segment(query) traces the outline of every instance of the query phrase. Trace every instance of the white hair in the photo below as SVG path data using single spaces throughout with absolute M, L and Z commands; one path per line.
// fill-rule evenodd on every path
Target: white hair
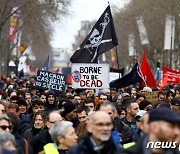
M 16 141 L 15 143 L 15 138 L 11 133 L 4 131 L 0 131 L 0 146 L 3 147 L 5 146 L 3 145 L 7 142 L 5 141 L 11 141 L 15 146 Z
M 73 123 L 68 121 L 59 121 L 61 122 L 56 122 L 52 128 L 50 130 L 51 137 L 54 142 L 57 143 L 58 143 L 58 139 L 57 141 L 58 136 L 66 137 L 65 136 L 65 134 L 68 127 L 73 126 Z

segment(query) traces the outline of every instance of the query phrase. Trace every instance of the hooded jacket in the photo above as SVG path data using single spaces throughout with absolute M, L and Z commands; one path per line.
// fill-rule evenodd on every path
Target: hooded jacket
M 56 110 L 58 110 L 58 104 L 56 100 L 56 96 L 54 92 L 55 91 L 51 91 L 51 90 L 47 92 L 46 96 L 46 100 L 44 108 L 45 108 L 45 111 L 49 113 L 50 112 Z M 55 98 L 55 100 L 53 104 L 49 104 L 48 99 L 49 94 L 50 95 L 53 95 Z

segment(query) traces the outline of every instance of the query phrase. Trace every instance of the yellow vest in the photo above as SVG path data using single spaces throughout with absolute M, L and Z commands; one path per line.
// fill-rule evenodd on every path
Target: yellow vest
M 54 143 L 49 143 L 44 146 L 44 150 L 45 154 L 59 154 L 59 153 Z
M 125 149 L 129 148 L 136 144 L 135 142 L 129 142 L 131 143 L 124 144 L 123 147 Z

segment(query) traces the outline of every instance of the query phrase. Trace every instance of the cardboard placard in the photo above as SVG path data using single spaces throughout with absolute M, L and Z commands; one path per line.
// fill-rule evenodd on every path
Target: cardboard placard
M 91 88 L 95 89 L 96 88 L 100 89 L 105 88 L 109 88 L 109 64 L 95 64 L 89 63 L 91 64 L 83 63 L 74 63 L 76 64 L 72 64 L 72 87 L 75 88 Z
M 156 103 L 158 100 L 158 96 L 157 98 L 158 92 L 159 91 L 154 91 L 152 92 L 143 92 L 144 96 L 145 94 L 146 100 L 147 100 L 153 103 Z
M 47 71 L 39 70 L 38 70 L 36 78 L 35 86 L 40 87 L 47 89 L 49 89 L 59 91 L 64 91 L 65 89 L 66 84 L 66 80 L 65 75 L 61 74 L 52 73 Z

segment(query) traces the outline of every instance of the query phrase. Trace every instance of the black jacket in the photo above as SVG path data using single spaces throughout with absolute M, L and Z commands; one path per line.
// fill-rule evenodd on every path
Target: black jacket
M 58 103 L 56 101 L 52 104 L 49 104 L 49 102 L 45 102 L 44 107 L 46 112 L 49 113 L 55 110 L 58 110 Z
M 116 117 L 113 121 L 114 125 L 114 130 L 120 133 L 121 135 L 122 133 L 123 143 L 122 141 L 123 145 L 125 143 L 127 143 L 132 141 L 133 132 L 129 126 L 123 122 L 122 122 L 120 118 Z
M 18 135 L 20 134 L 16 131 L 11 133 L 14 135 L 16 143 L 17 149 L 17 154 L 25 154 L 26 149 L 26 145 L 25 140 L 22 136 Z M 32 149 L 29 143 L 28 146 L 28 150 L 29 154 L 32 153 Z
M 97 152 L 93 149 L 93 145 L 90 139 L 90 135 L 89 133 L 85 135 L 79 143 L 70 149 L 69 150 L 67 153 L 68 154 L 118 154 L 123 150 L 117 145 L 115 144 L 112 138 L 112 136 L 108 141 L 104 142 L 104 147 L 99 151 L 101 152 Z
M 31 141 L 33 137 L 40 133 L 42 131 L 48 128 L 45 126 L 43 128 L 39 129 L 35 128 L 33 124 L 32 128 L 29 129 L 25 131 L 24 136 L 24 137 L 29 143 Z
M 43 147 L 48 143 L 53 143 L 52 138 L 51 140 L 51 135 L 49 133 L 48 129 L 41 131 L 39 134 L 32 138 L 32 141 L 31 139 L 30 144 L 33 149 L 33 154 L 37 154 L 42 151 L 43 151 Z
M 33 126 L 30 124 L 32 123 L 30 119 L 27 115 L 23 114 L 22 115 L 21 113 L 20 118 L 19 124 L 17 130 L 19 133 L 19 134 L 23 136 L 25 131 Z

